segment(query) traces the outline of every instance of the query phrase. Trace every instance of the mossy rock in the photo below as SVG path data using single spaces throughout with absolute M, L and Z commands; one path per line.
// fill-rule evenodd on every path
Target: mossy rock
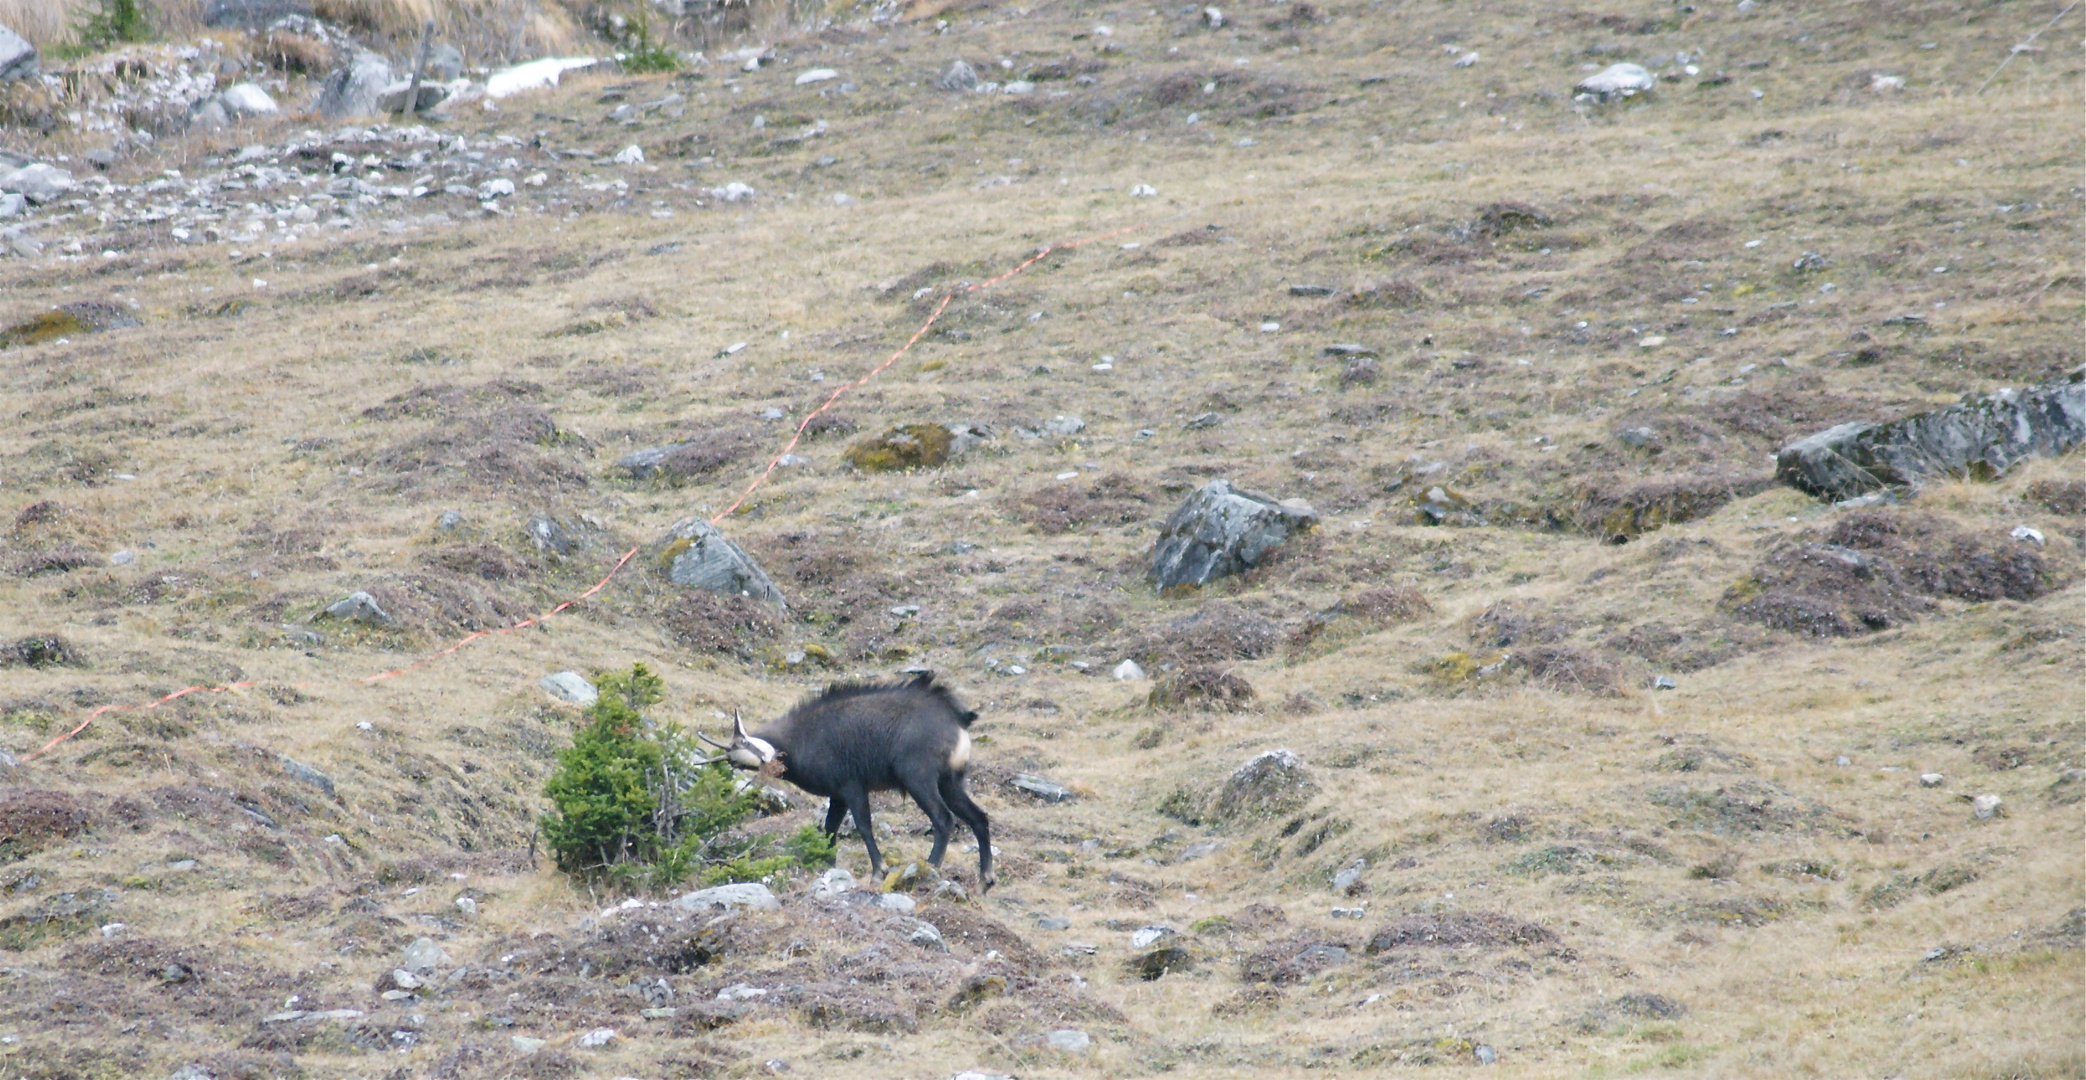
M 0 333 L 0 348 L 49 343 L 63 337 L 92 333 L 92 328 L 77 316 L 59 309 L 39 314 Z
M 937 467 L 948 461 L 954 437 L 946 426 L 934 424 L 914 424 L 894 428 L 880 435 L 858 442 L 845 453 L 846 460 L 857 469 L 866 472 L 884 472 Z

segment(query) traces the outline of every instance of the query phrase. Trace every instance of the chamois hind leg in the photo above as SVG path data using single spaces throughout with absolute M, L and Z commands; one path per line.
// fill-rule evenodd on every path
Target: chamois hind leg
M 856 786 L 843 789 L 841 794 L 847 805 L 847 812 L 853 817 L 857 831 L 863 839 L 870 862 L 872 877 L 880 880 L 883 876 L 883 866 L 871 816 L 869 796 L 865 789 Z
M 836 796 L 829 799 L 823 830 L 828 837 L 837 839 L 841 823 L 848 813 L 848 807 L 842 798 Z
M 906 789 L 929 819 L 934 833 L 934 841 L 928 860 L 933 866 L 940 867 L 952 832 L 953 816 L 939 791 L 938 775 L 934 773 L 915 773 L 904 777 Z
M 992 848 L 989 836 L 989 820 L 986 814 L 969 796 L 965 787 L 965 775 L 959 771 L 942 775 L 940 782 L 940 793 L 950 808 L 968 824 L 979 845 L 979 880 L 981 892 L 988 891 L 997 882 L 992 871 Z

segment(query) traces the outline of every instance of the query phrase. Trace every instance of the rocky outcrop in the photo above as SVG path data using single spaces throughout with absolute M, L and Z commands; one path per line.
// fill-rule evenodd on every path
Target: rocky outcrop
M 1837 501 L 1884 489 L 1913 487 L 1922 482 L 1942 478 L 1994 479 L 2022 460 L 2060 455 L 2086 440 L 2086 369 L 2079 369 L 2065 379 L 2017 391 L 2009 388 L 1982 398 L 1967 397 L 1959 404 L 1883 424 L 1845 423 L 1787 445 L 1777 456 L 1777 478 L 1813 495 Z

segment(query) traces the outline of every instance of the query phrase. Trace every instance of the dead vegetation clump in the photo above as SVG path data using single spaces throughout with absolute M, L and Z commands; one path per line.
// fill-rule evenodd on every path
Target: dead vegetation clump
M 1485 236 L 1496 238 L 1520 231 L 1549 229 L 1555 222 L 1550 216 L 1535 208 L 1521 203 L 1502 201 L 1480 207 L 1475 230 Z
M 674 599 L 661 618 L 667 630 L 677 643 L 696 652 L 729 655 L 749 660 L 778 637 L 782 628 L 773 610 L 767 605 L 743 596 L 723 597 L 709 591 L 688 591 Z
M 2025 497 L 2053 513 L 2068 516 L 2086 515 L 2086 480 L 2072 479 L 2043 479 L 2030 484 L 2023 492 Z
M 440 569 L 422 569 L 372 583 L 367 589 L 398 626 L 439 632 L 449 630 L 477 631 L 510 625 L 534 613 L 525 603 L 488 586 L 488 579 Z
M 1698 671 L 1717 665 L 1758 647 L 1763 632 L 1743 625 L 1713 619 L 1684 629 L 1656 620 L 1636 625 L 1609 635 L 1602 642 L 1603 647 L 1617 653 L 1637 658 L 1662 669 L 1683 673 Z
M 1077 530 L 1089 524 L 1126 525 L 1143 520 L 1149 514 L 1150 494 L 1129 477 L 1111 473 L 1084 489 L 1072 484 L 1060 483 L 1041 488 L 1017 499 L 1015 514 L 1045 535 L 1058 535 Z
M 511 581 L 528 577 L 538 569 L 533 563 L 489 543 L 447 545 L 426 553 L 422 561 L 428 568 L 493 582 Z
M 1757 494 L 1773 484 L 1772 475 L 1711 474 L 1636 481 L 1619 485 L 1595 484 L 1581 490 L 1576 518 L 1581 528 L 1611 543 L 1622 543 L 1663 526 L 1693 520 L 1715 512 L 1733 500 Z
M 1289 637 L 1288 644 L 1292 651 L 1304 649 L 1316 642 L 1345 637 L 1347 632 L 1363 632 L 1408 623 L 1433 612 L 1433 608 L 1417 588 L 1409 585 L 1392 585 L 1369 590 L 1347 597 L 1325 610 L 1312 615 Z
M 0 794 L 0 863 L 15 861 L 86 831 L 94 824 L 95 814 L 85 803 L 69 793 L 50 789 L 18 788 Z
M 1753 572 L 1726 592 L 1725 605 L 1738 616 L 1776 628 L 1815 637 L 1846 637 L 1885 629 L 1930 610 L 1937 595 L 1973 602 L 2007 599 L 2022 601 L 2037 599 L 2069 578 L 2068 568 L 2052 567 L 2038 547 L 2010 538 L 1969 533 L 1936 516 L 1864 509 L 1843 517 L 1825 537 L 1787 541 L 1777 546 Z
M 1622 686 L 1622 671 L 1612 659 L 1595 652 L 1560 644 L 1544 644 L 1520 650 L 1513 657 L 1516 666 L 1524 668 L 1534 681 L 1551 689 L 1599 694 L 1615 694 Z
M 39 669 L 55 667 L 86 667 L 86 659 L 75 646 L 64 638 L 52 633 L 28 636 L 0 647 L 0 667 L 26 667 Z
M 647 455 L 638 461 L 621 467 L 633 479 L 657 479 L 674 486 L 698 479 L 757 455 L 769 442 L 760 430 L 750 427 L 710 429 L 696 432 L 677 442 L 662 455 L 655 458 Z
M 1498 912 L 1447 912 L 1443 913 L 1411 913 L 1399 916 L 1374 934 L 1367 943 L 1366 953 L 1376 955 L 1401 948 L 1474 946 L 1489 948 L 1507 946 L 1525 947 L 1555 944 L 1559 939 L 1555 933 L 1539 925 Z
M 590 477 L 576 463 L 549 451 L 556 444 L 571 441 L 559 431 L 547 412 L 527 402 L 543 395 L 543 387 L 528 381 L 501 379 L 469 388 L 438 386 L 419 387 L 364 410 L 363 417 L 375 421 L 419 419 L 436 421 L 432 429 L 379 450 L 371 464 L 399 475 L 401 484 L 459 478 L 465 485 L 538 492 L 588 486 Z
M 1343 302 L 1349 307 L 1367 309 L 1406 309 L 1418 307 L 1426 301 L 1426 295 L 1418 284 L 1408 279 L 1399 278 L 1377 282 L 1357 288 L 1343 297 Z
M 1147 702 L 1150 708 L 1175 711 L 1193 709 L 1234 712 L 1246 709 L 1257 699 L 1257 692 L 1244 678 L 1215 666 L 1189 665 L 1160 675 L 1148 695 Z
M 1185 665 L 1204 665 L 1256 659 L 1272 654 L 1285 638 L 1281 624 L 1230 601 L 1212 601 L 1129 644 L 1127 652 L 1149 666 L 1168 662 Z
M 1669 828 L 1692 828 L 1718 835 L 1815 831 L 1836 816 L 1824 805 L 1802 798 L 1777 785 L 1748 778 L 1710 788 L 1681 783 L 1656 788 L 1646 793 L 1649 802 L 1675 815 L 1666 823 Z
M 1242 958 L 1239 969 L 1241 981 L 1278 986 L 1294 985 L 1308 980 L 1321 972 L 1346 964 L 1350 958 L 1350 948 L 1344 940 L 1306 932 L 1265 945 Z

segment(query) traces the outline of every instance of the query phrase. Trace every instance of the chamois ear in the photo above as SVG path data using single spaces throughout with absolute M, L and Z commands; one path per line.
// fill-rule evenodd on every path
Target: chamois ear
M 748 734 L 745 728 L 739 711 L 734 709 L 734 733 L 737 740 L 743 741 L 748 738 Z

